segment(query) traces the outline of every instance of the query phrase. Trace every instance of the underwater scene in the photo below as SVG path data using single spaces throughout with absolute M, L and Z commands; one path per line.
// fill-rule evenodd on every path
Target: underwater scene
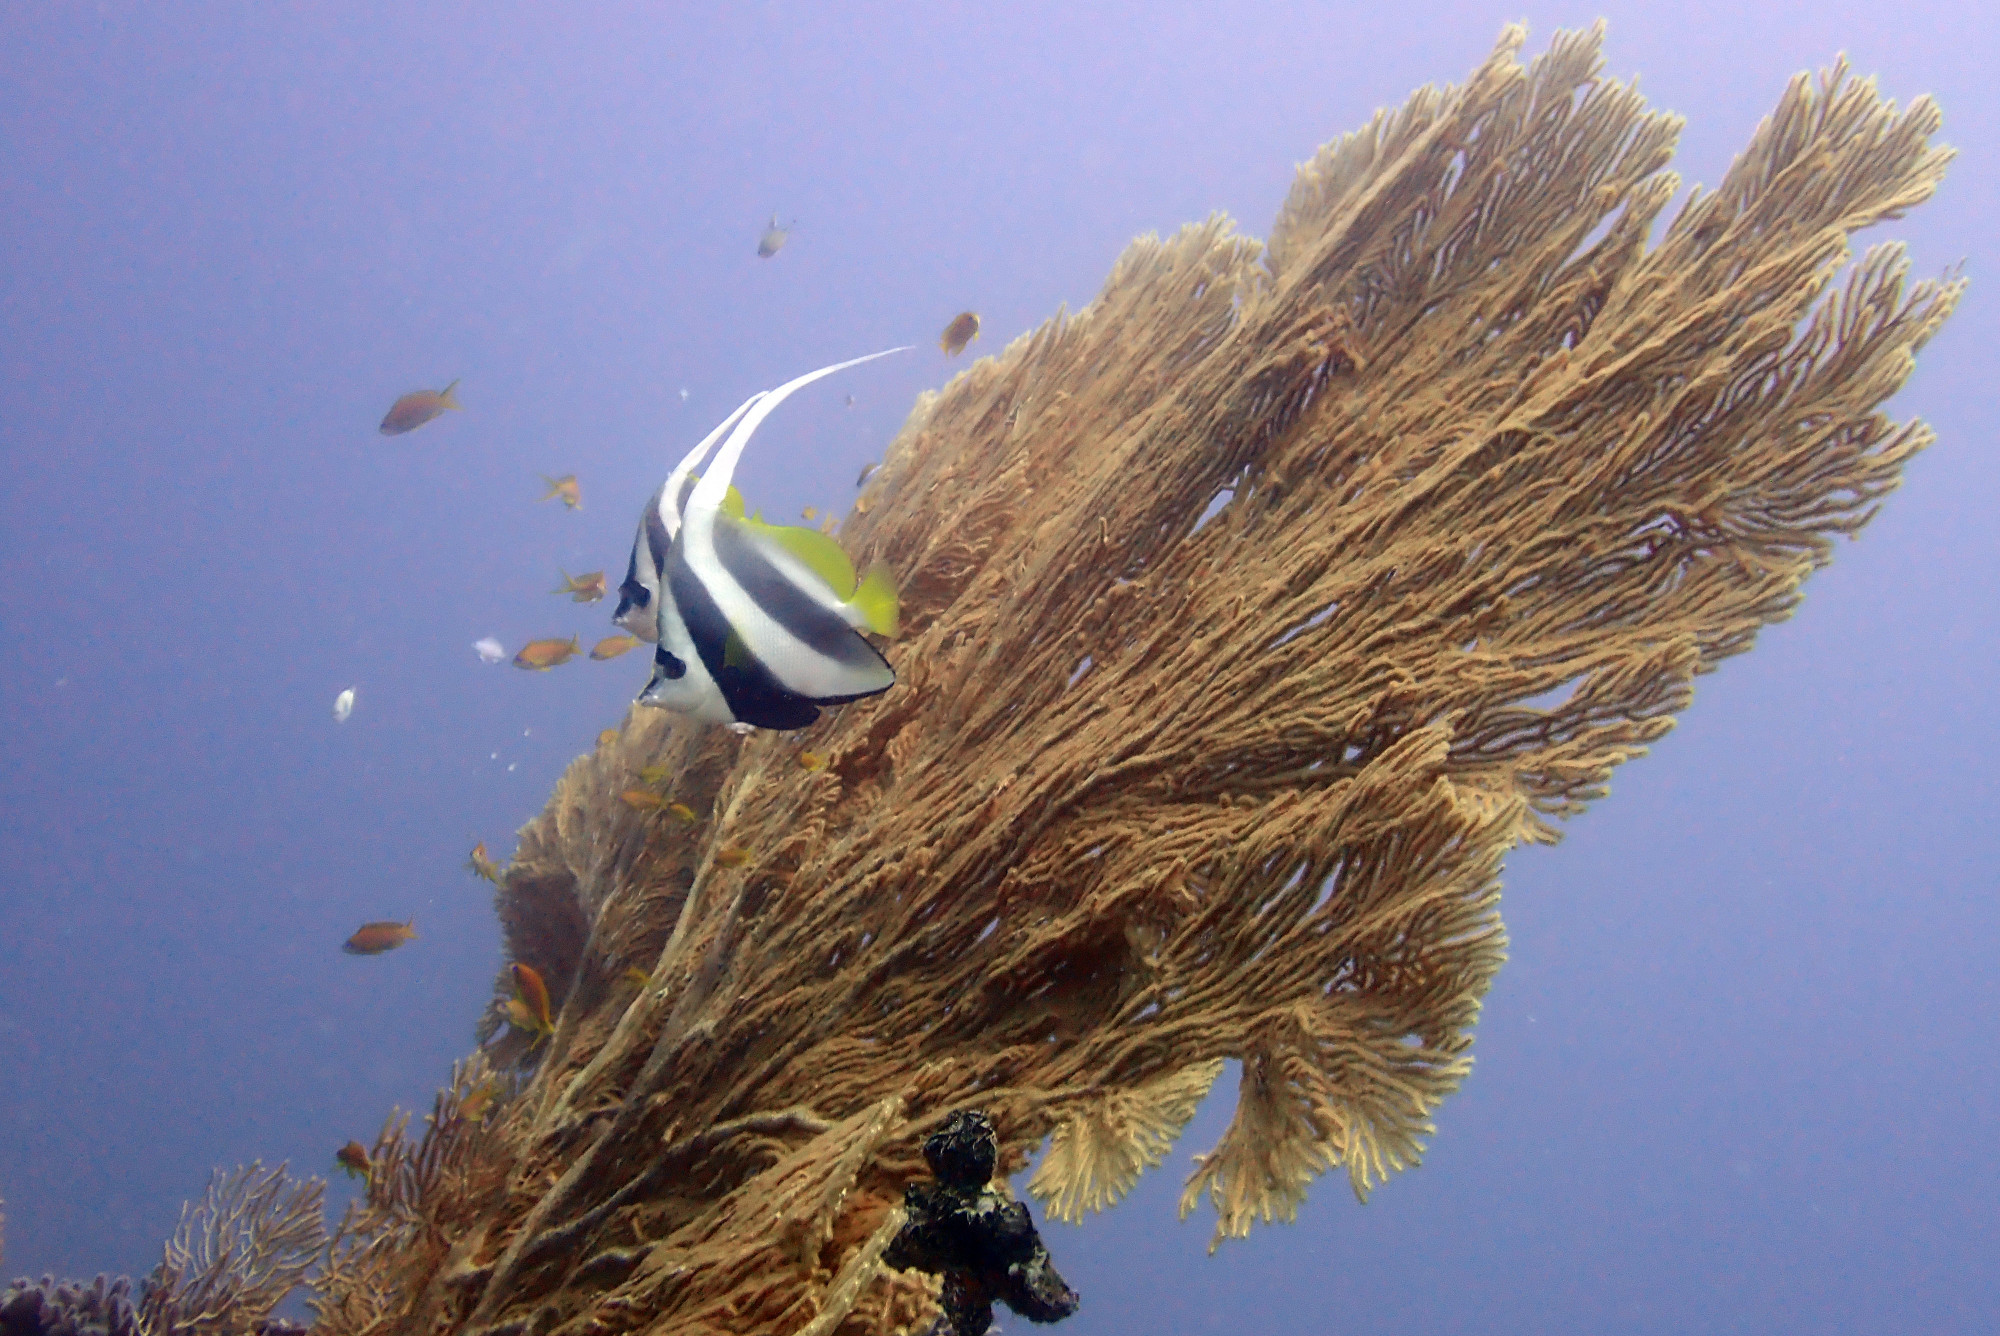
M 9 475 L 0 518 L 0 1336 L 970 1336 L 1050 1325 L 1065 1333 L 1979 1333 L 2000 1309 L 2000 868 L 1995 319 L 1983 282 L 2000 249 L 2000 21 L 1972 4 L 1374 6 L 1247 1 L 1226 5 L 17 6 L 0 15 L 0 429 Z

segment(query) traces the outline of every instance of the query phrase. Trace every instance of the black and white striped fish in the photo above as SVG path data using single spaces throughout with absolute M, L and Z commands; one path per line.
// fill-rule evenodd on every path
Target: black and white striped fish
M 832 539 L 814 530 L 768 524 L 745 514 L 730 477 L 755 428 L 792 392 L 835 372 L 906 349 L 899 348 L 828 366 L 751 397 L 685 456 L 655 494 L 642 517 L 614 620 L 629 631 L 656 644 L 653 675 L 638 701 L 716 723 L 784 730 L 804 727 L 817 719 L 821 707 L 885 692 L 895 681 L 893 669 L 859 630 L 895 633 L 895 589 L 879 567 L 856 585 L 852 564 Z M 693 472 L 720 439 L 714 462 L 697 480 Z

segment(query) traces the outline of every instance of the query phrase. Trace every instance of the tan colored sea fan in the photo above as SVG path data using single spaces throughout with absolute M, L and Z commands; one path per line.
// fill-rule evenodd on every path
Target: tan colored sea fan
M 1879 413 L 1959 294 L 1957 283 L 1907 285 L 1901 251 L 1881 246 L 1850 270 L 1847 236 L 1926 199 L 1947 161 L 1928 100 L 1899 112 L 1844 70 L 1796 81 L 1717 192 L 1697 196 L 1649 243 L 1677 181 L 1666 169 L 1679 124 L 1600 72 L 1601 31 L 1563 34 L 1527 68 L 1513 28 L 1463 87 L 1426 90 L 1306 164 L 1265 248 L 1218 219 L 1130 247 L 1091 306 L 1023 337 L 919 403 L 842 532 L 858 563 L 889 562 L 906 593 L 896 688 L 793 735 L 735 736 L 640 712 L 571 770 L 523 840 L 501 895 L 510 951 L 545 972 L 562 1017 L 486 1149 L 506 1188 L 456 1205 L 424 1270 L 372 1275 L 372 1319 L 342 1329 L 598 1336 L 616 1332 L 905 1331 L 931 1311 L 933 1281 L 879 1267 L 924 1135 L 955 1107 L 990 1113 L 1010 1172 L 1055 1135 L 1033 1189 L 1064 1216 L 1110 1203 L 1165 1150 L 1225 1058 L 1243 1063 L 1236 1119 L 1188 1186 L 1217 1209 L 1219 1238 L 1293 1215 L 1312 1177 L 1339 1166 L 1359 1192 L 1420 1157 L 1436 1108 L 1464 1077 L 1481 1000 L 1504 956 L 1498 882 L 1503 855 L 1603 794 L 1612 769 L 1668 731 L 1694 680 L 1796 606 L 1802 580 L 1867 519 L 1929 432 Z M 616 796 L 655 765 L 696 820 L 633 810 Z

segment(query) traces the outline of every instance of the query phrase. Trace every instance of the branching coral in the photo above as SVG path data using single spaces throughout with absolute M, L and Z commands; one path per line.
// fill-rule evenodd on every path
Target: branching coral
M 365 1190 L 349 1207 L 326 1246 L 323 1269 L 313 1282 L 316 1336 L 338 1336 L 375 1331 L 417 1318 L 415 1329 L 429 1329 L 421 1310 L 411 1309 L 399 1291 L 416 1293 L 466 1251 L 453 1245 L 494 1202 L 511 1158 L 501 1129 L 507 1117 L 506 1097 L 514 1093 L 479 1055 L 455 1067 L 450 1085 L 439 1093 L 418 1139 L 410 1139 L 407 1115 L 392 1114 L 372 1146 Z
M 1227 1058 L 1243 1064 L 1235 1120 L 1190 1181 L 1185 1206 L 1213 1203 L 1220 1239 L 1293 1214 L 1315 1175 L 1343 1168 L 1357 1194 L 1419 1158 L 1435 1111 L 1466 1075 L 1480 1001 L 1504 956 L 1498 882 L 1503 855 L 1604 794 L 1612 769 L 1666 733 L 1694 681 L 1797 606 L 1802 581 L 1867 520 L 1929 432 L 1879 412 L 1959 296 L 1957 283 L 1908 283 L 1901 251 L 1880 246 L 1849 269 L 1848 236 L 1925 200 L 1947 161 L 1928 100 L 1899 112 L 1844 69 L 1796 81 L 1717 191 L 1695 197 L 1649 242 L 1678 184 L 1667 168 L 1679 124 L 1601 73 L 1600 32 L 1563 34 L 1526 68 L 1513 29 L 1463 87 L 1425 90 L 1308 162 L 1264 247 L 1216 220 L 1131 246 L 1092 305 L 1023 337 L 919 403 L 842 531 L 857 560 L 890 562 L 906 594 L 895 691 L 833 712 L 805 735 L 737 737 L 640 711 L 573 766 L 523 840 L 500 895 L 509 951 L 548 979 L 561 1016 L 496 1127 L 442 1149 L 442 1115 L 418 1152 L 455 1167 L 371 1194 L 360 1260 L 336 1266 L 321 1311 L 328 1331 L 470 1331 L 482 1336 L 907 1330 L 934 1311 L 933 1282 L 882 1266 L 923 1141 L 955 1107 L 989 1112 L 1006 1172 L 1054 1134 L 1034 1191 L 1065 1217 L 1112 1203 L 1165 1151 Z M 636 770 L 664 766 L 695 825 L 618 802 Z
M 92 1282 L 58 1282 L 50 1275 L 35 1283 L 21 1279 L 0 1290 L 0 1336 L 143 1336 L 128 1276 L 111 1279 L 99 1274 Z
M 277 1305 L 309 1277 L 327 1241 L 323 1215 L 324 1181 L 292 1182 L 281 1167 L 268 1170 L 254 1164 L 214 1176 L 203 1199 L 186 1207 L 163 1260 L 148 1281 L 139 1310 L 139 1325 L 146 1336 L 250 1336 L 262 1330 Z

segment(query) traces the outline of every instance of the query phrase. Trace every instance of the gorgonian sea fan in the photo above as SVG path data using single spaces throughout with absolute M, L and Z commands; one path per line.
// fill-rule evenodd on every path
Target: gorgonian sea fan
M 881 1266 L 924 1136 L 961 1107 L 991 1115 L 1007 1169 L 1054 1136 L 1032 1189 L 1058 1217 L 1108 1206 L 1165 1153 L 1226 1059 L 1243 1063 L 1235 1120 L 1189 1181 L 1186 1204 L 1212 1203 L 1222 1238 L 1293 1213 L 1314 1176 L 1341 1167 L 1358 1193 L 1419 1158 L 1435 1110 L 1464 1077 L 1480 1002 L 1504 956 L 1498 882 L 1503 855 L 1603 794 L 1611 770 L 1668 731 L 1694 680 L 1796 607 L 1802 581 L 1869 517 L 1930 433 L 1880 413 L 1960 293 L 1958 282 L 1907 283 L 1902 251 L 1883 245 L 1853 264 L 1847 238 L 1928 198 L 1947 161 L 1927 99 L 1899 111 L 1844 69 L 1795 80 L 1718 190 L 1692 197 L 1652 239 L 1678 181 L 1667 169 L 1679 123 L 1601 72 L 1601 30 L 1564 34 L 1526 67 L 1515 28 L 1462 87 L 1424 90 L 1309 161 L 1263 246 L 1217 219 L 1133 244 L 1089 307 L 1048 323 L 921 399 L 841 531 L 858 564 L 889 562 L 905 594 L 896 688 L 794 734 L 739 737 L 638 710 L 566 773 L 497 892 L 509 954 L 547 978 L 561 1011 L 547 1043 L 494 1050 L 533 1075 L 475 1131 L 442 1099 L 426 1139 L 387 1147 L 380 1205 L 351 1227 L 321 1310 L 324 1333 L 888 1332 L 928 1320 L 934 1282 Z M 618 801 L 648 766 L 664 766 L 695 824 Z

